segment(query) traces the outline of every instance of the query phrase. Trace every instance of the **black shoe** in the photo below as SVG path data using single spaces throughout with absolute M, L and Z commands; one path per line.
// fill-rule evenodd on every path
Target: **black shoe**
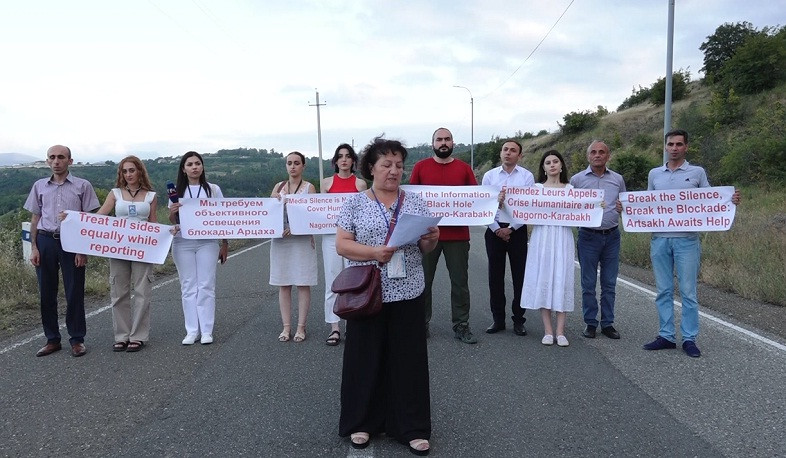
M 696 358 L 700 357 L 701 353 L 699 349 L 696 345 L 694 341 L 688 340 L 683 342 L 682 347 L 684 351 L 688 356 Z
M 489 334 L 493 334 L 506 329 L 506 327 L 504 323 L 499 323 L 495 322 L 487 328 L 485 332 Z
M 526 336 L 527 332 L 524 326 L 524 323 L 514 323 L 513 327 L 513 331 L 515 335 L 520 336 Z
M 676 344 L 658 335 L 655 340 L 651 342 L 646 344 L 641 347 L 645 350 L 647 350 L 654 351 L 652 350 L 672 349 L 676 349 Z
M 608 326 L 606 327 L 602 327 L 601 332 L 603 335 L 611 339 L 620 339 L 620 335 L 618 331 L 612 326 Z
M 596 336 L 596 326 L 590 325 L 586 325 L 584 330 L 582 333 L 583 336 L 587 338 L 595 338 Z

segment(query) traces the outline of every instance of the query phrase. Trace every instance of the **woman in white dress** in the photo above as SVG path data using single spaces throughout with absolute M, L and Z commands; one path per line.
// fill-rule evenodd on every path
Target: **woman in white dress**
M 543 345 L 553 345 L 555 333 L 552 324 L 552 311 L 556 312 L 556 340 L 558 345 L 564 347 L 569 345 L 565 332 L 566 312 L 574 311 L 574 256 L 575 252 L 572 228 L 564 226 L 535 225 L 530 238 L 522 296 L 522 307 L 535 310 L 540 309 L 544 328 Z M 565 162 L 561 154 L 555 150 L 550 150 L 543 155 L 540 161 L 536 186 L 547 188 L 570 188 Z
M 317 257 L 313 235 L 291 235 L 285 206 L 284 216 L 285 220 L 283 237 L 271 239 L 269 285 L 279 286 L 279 303 L 283 329 L 277 339 L 281 342 L 288 342 L 291 336 L 292 296 L 292 285 L 298 288 L 298 314 L 297 329 L 294 335 L 294 342 L 303 342 L 306 337 L 305 328 L 310 305 L 311 287 L 317 284 Z M 271 196 L 280 199 L 289 194 L 299 194 L 316 193 L 315 187 L 303 179 L 302 175 L 305 167 L 305 156 L 296 151 L 286 155 L 286 166 L 289 179 L 275 184 Z
M 178 231 L 173 239 L 172 252 L 181 285 L 182 305 L 184 316 L 186 335 L 182 342 L 183 345 L 193 345 L 198 339 L 203 345 L 212 343 L 215 317 L 215 289 L 217 262 L 226 263 L 229 243 L 225 239 L 219 244 L 217 239 L 185 239 Z M 222 198 L 223 194 L 217 185 L 207 182 L 202 157 L 199 153 L 190 150 L 181 158 L 176 185 L 178 198 Z M 182 204 L 169 202 L 169 220 L 173 223 L 179 223 L 179 209 Z
M 110 291 L 114 337 L 113 352 L 138 352 L 148 340 L 150 328 L 150 309 L 152 289 L 152 264 L 142 262 L 110 258 Z M 113 210 L 116 217 L 137 221 L 157 222 L 156 211 L 156 199 L 144 164 L 135 156 L 128 156 L 119 162 L 116 184 L 97 213 L 101 215 L 109 215 Z

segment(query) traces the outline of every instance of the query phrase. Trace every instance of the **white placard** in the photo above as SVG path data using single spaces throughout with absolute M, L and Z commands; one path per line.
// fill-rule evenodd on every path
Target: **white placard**
M 323 194 L 292 194 L 285 197 L 290 230 L 293 235 L 320 234 L 336 234 L 336 222 L 344 201 L 357 193 L 325 193 Z
M 483 226 L 491 224 L 494 220 L 498 206 L 498 197 L 500 188 L 493 186 L 437 186 L 415 185 L 402 185 L 401 188 L 407 191 L 420 194 L 425 201 L 433 216 L 442 218 L 440 226 Z
M 602 224 L 604 191 L 601 189 L 555 188 L 537 186 L 525 187 L 513 187 L 507 186 L 503 210 L 507 212 L 512 223 L 523 224 L 581 227 L 598 227 Z
M 283 203 L 276 198 L 212 198 L 208 199 L 192 198 L 180 198 L 182 206 L 179 210 L 181 236 L 187 239 L 243 239 L 266 238 L 280 238 L 283 234 Z
M 736 206 L 730 201 L 735 189 L 731 186 L 632 192 L 619 193 L 622 206 L 622 224 L 625 232 L 682 232 L 725 231 L 730 229 L 736 213 Z
M 62 246 L 65 251 L 103 257 L 158 264 L 163 264 L 167 256 L 173 237 L 170 231 L 171 226 L 156 223 L 136 221 L 115 217 L 75 211 L 66 211 L 67 217 L 62 221 L 60 236 Z

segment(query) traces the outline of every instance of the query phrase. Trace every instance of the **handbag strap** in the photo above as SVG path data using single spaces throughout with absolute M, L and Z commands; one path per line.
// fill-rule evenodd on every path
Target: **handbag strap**
M 385 241 L 385 245 L 387 244 L 391 236 L 397 221 L 399 213 L 403 205 L 404 200 L 405 196 L 405 192 L 400 191 L 398 199 L 398 204 L 391 218 L 389 225 L 389 229 L 387 233 Z

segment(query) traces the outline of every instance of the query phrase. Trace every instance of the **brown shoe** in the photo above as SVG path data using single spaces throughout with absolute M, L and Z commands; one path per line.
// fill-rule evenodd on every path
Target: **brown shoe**
M 71 355 L 74 357 L 80 357 L 85 355 L 86 353 L 86 348 L 84 344 L 79 342 L 77 343 L 72 344 L 72 348 Z
M 61 343 L 57 342 L 58 343 L 48 343 L 37 352 L 36 355 L 38 357 L 46 356 L 51 354 L 57 351 L 61 350 Z

